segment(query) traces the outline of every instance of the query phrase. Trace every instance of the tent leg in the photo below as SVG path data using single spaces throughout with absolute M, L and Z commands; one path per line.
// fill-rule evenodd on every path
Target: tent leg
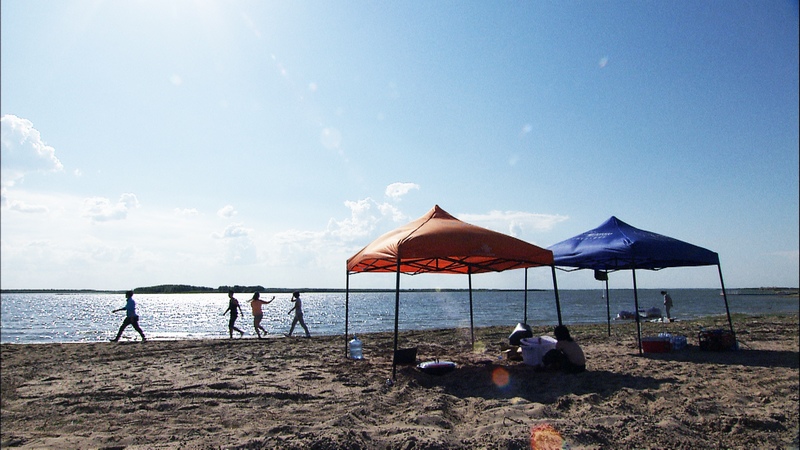
M 637 331 L 638 344 L 639 354 L 642 356 L 643 352 L 641 340 L 641 329 L 639 313 L 638 293 L 635 273 L 635 269 L 632 269 L 633 283 L 634 293 L 635 307 L 635 311 Z
M 398 348 L 398 338 L 399 308 L 400 286 L 400 266 L 401 268 L 399 256 L 397 261 L 396 282 L 395 314 L 394 331 L 394 351 L 392 357 L 392 380 L 396 380 L 396 360 L 395 356 L 397 352 Z
M 722 273 L 720 264 L 718 263 L 717 265 L 720 279 L 721 287 L 725 305 L 727 317 L 729 324 L 730 330 L 734 338 L 734 342 L 736 342 L 736 335 L 733 328 L 731 316 L 725 288 Z
M 468 273 L 469 295 L 470 317 L 471 343 L 474 351 L 474 333 L 473 310 L 473 298 L 472 289 L 471 272 L 471 268 Z
M 345 301 L 346 305 L 345 322 L 345 350 L 344 354 L 346 359 L 348 356 L 348 336 L 349 328 L 348 330 L 349 324 L 349 270 L 346 279 L 346 292 Z
M 606 278 L 605 283 L 605 294 L 607 306 L 607 312 L 608 334 L 609 338 L 611 335 L 611 329 L 610 322 L 611 324 L 610 305 L 609 290 L 608 285 L 608 281 Z
M 560 305 L 560 301 L 558 291 L 555 265 L 551 265 L 552 274 L 556 305 L 557 309 L 558 323 L 559 325 L 563 325 L 561 312 Z
M 528 310 L 527 312 L 528 304 L 528 269 L 526 266 L 525 270 L 524 287 L 524 314 L 523 323 L 527 324 L 527 316 Z

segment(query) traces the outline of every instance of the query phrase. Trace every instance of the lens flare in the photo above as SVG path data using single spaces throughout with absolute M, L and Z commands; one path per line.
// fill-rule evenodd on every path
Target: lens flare
M 548 424 L 541 424 L 531 428 L 531 450 L 561 450 L 571 448 L 564 440 L 558 431 Z
M 492 372 L 492 380 L 495 385 L 501 388 L 505 387 L 509 384 L 510 378 L 509 374 L 507 370 L 501 367 L 496 367 Z

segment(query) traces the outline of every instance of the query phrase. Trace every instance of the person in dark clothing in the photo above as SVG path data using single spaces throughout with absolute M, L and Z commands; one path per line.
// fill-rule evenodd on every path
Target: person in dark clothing
M 542 361 L 545 368 L 549 370 L 561 370 L 567 373 L 578 373 L 586 371 L 586 365 L 585 356 L 580 346 L 572 338 L 567 327 L 560 325 L 554 328 L 554 333 L 557 341 L 555 349 L 549 351 L 543 356 Z
M 243 336 L 244 332 L 236 327 L 235 323 L 238 317 L 238 314 L 242 312 L 240 305 L 238 301 L 234 296 L 234 292 L 230 290 L 228 294 L 229 298 L 229 305 L 223 314 L 224 315 L 230 311 L 230 316 L 228 328 L 229 328 L 229 336 L 232 340 L 232 335 L 233 331 L 237 331 L 240 335 L 240 337 Z

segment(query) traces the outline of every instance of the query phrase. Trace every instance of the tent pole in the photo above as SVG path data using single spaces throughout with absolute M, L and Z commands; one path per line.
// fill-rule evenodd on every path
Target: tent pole
M 528 304 L 528 269 L 526 266 L 525 270 L 524 289 L 524 318 L 523 323 L 527 324 L 527 316 L 528 310 L 527 312 Z
M 641 329 L 639 313 L 638 293 L 635 273 L 635 269 L 636 268 L 632 269 L 633 283 L 634 293 L 635 307 L 635 311 L 637 330 L 638 344 L 639 354 L 642 356 L 643 352 L 641 341 Z
M 472 347 L 474 351 L 474 333 L 473 310 L 473 298 L 472 289 L 471 272 L 471 268 L 469 268 L 468 271 L 469 296 L 470 314 L 470 321 L 471 341 Z
M 561 311 L 560 306 L 560 302 L 557 285 L 556 272 L 555 265 L 551 265 L 555 297 L 558 319 L 558 324 L 563 326 Z
M 394 337 L 394 351 L 392 357 L 392 379 L 395 380 L 396 378 L 396 358 L 395 358 L 398 348 L 398 331 L 399 307 L 400 287 L 401 261 L 398 254 L 396 274 L 396 287 L 395 310 Z
M 723 296 L 726 310 L 727 317 L 729 324 L 730 330 L 734 338 L 734 342 L 736 342 L 736 337 L 733 326 L 726 293 L 720 263 L 717 264 L 719 274 L 722 291 Z
M 605 294 L 607 305 L 607 311 L 608 333 L 609 338 L 611 335 L 611 329 L 610 325 L 611 321 L 610 310 L 610 300 L 609 295 L 608 280 L 606 276 L 605 285 Z
M 348 356 L 348 335 L 349 329 L 348 331 L 349 323 L 349 271 L 347 271 L 346 284 L 346 293 L 345 300 L 346 304 L 345 325 L 345 358 L 349 357 Z

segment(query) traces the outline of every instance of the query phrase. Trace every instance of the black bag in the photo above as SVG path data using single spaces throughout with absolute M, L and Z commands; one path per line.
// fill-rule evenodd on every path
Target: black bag
M 510 345 L 515 346 L 519 346 L 522 338 L 529 338 L 533 337 L 532 330 L 530 326 L 524 323 L 519 323 L 509 337 L 509 341 Z

